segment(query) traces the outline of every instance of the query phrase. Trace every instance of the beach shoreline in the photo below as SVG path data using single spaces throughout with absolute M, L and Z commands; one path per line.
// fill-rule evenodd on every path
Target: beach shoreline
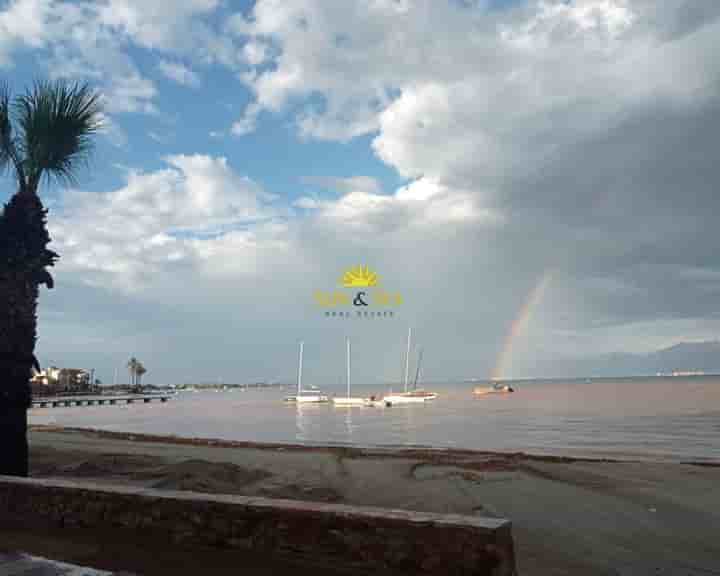
M 682 568 L 684 574 L 703 574 L 720 569 L 720 546 L 712 535 L 720 532 L 720 467 L 716 463 L 682 464 L 655 462 L 641 462 L 418 447 L 364 448 L 210 440 L 34 425 L 29 433 L 32 476 L 70 478 L 140 487 L 270 497 L 399 509 L 509 518 L 512 522 L 520 573 L 581 575 L 606 574 L 620 566 L 632 567 L 634 574 L 669 574 Z
M 546 462 L 612 462 L 617 463 L 642 461 L 629 458 L 586 457 L 529 453 L 522 451 L 503 451 L 481 450 L 423 445 L 377 445 L 363 446 L 339 444 L 293 443 L 230 440 L 217 438 L 191 437 L 116 431 L 93 428 L 44 425 L 33 425 L 28 428 L 32 432 L 54 432 L 88 434 L 98 438 L 154 443 L 225 448 L 241 448 L 274 451 L 311 452 L 341 452 L 353 457 L 372 456 L 381 456 L 389 458 L 400 457 L 442 457 L 459 458 L 491 456 Z M 697 462 L 689 461 L 681 464 L 720 466 L 720 461 Z

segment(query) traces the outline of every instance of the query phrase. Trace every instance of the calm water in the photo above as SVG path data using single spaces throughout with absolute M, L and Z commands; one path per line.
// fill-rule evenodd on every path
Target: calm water
M 696 378 L 665 378 L 560 382 L 517 382 L 515 394 L 473 397 L 471 384 L 449 384 L 426 387 L 441 394 L 437 400 L 423 404 L 375 408 L 334 408 L 330 405 L 287 405 L 281 400 L 289 391 L 277 389 L 240 391 L 181 393 L 169 402 L 118 406 L 36 409 L 30 412 L 30 423 L 97 428 L 118 431 L 250 441 L 319 444 L 388 445 L 415 445 L 567 455 L 664 460 L 720 460 L 720 377 Z M 383 389 L 357 386 L 353 394 L 381 393 Z M 342 394 L 340 389 L 325 392 Z

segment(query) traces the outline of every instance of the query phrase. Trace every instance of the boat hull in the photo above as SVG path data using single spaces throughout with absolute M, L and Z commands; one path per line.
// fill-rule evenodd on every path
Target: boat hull
M 497 388 L 491 387 L 478 387 L 473 389 L 473 394 L 477 395 L 498 394 L 505 394 L 514 392 L 514 390 L 510 387 Z
M 427 392 L 425 393 L 413 393 L 389 395 L 384 397 L 384 401 L 393 405 L 398 404 L 404 404 L 423 403 L 437 398 L 437 394 Z
M 329 397 L 324 395 L 301 395 L 299 396 L 290 396 L 284 399 L 286 402 L 295 403 L 326 403 L 330 401 Z
M 439 394 L 431 392 L 418 391 L 416 392 L 411 392 L 407 393 L 407 396 L 414 397 L 418 397 L 422 398 L 427 401 L 428 400 L 433 400 L 437 398 Z
M 368 399 L 365 405 L 368 407 L 386 407 L 391 405 L 389 402 L 384 399 Z
M 354 397 L 344 397 L 340 398 L 336 397 L 332 401 L 335 406 L 367 406 L 368 400 L 364 398 Z

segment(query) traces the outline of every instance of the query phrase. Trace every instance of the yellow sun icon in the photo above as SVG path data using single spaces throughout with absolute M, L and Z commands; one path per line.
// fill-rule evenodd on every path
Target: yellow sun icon
M 369 267 L 355 266 L 345 272 L 341 280 L 343 286 L 347 288 L 368 287 L 372 287 L 377 285 L 379 280 L 377 274 L 371 271 Z

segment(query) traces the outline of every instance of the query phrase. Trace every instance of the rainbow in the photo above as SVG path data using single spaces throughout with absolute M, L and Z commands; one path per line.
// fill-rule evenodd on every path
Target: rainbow
M 524 332 L 526 328 L 533 310 L 541 300 L 544 292 L 551 281 L 553 273 L 552 269 L 546 269 L 525 300 L 523 305 L 511 324 L 502 348 L 497 358 L 491 377 L 494 380 L 501 379 L 508 366 L 509 360 L 512 355 L 513 344 L 516 338 Z

